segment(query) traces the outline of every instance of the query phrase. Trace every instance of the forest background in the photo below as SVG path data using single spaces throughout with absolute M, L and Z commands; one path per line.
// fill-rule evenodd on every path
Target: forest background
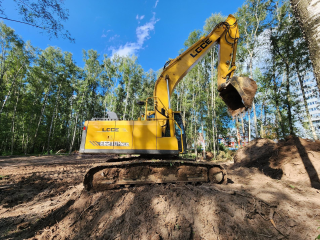
M 84 67 L 79 67 L 73 59 L 72 53 L 51 46 L 43 50 L 36 47 L 25 41 L 13 29 L 0 22 L 0 45 L 1 49 L 0 64 L 0 155 L 54 153 L 62 148 L 70 152 L 79 149 L 84 120 L 106 117 L 108 111 L 116 112 L 121 120 L 135 120 L 141 115 L 142 109 L 134 103 L 153 95 L 154 84 L 161 69 L 157 71 L 150 70 L 145 72 L 137 60 L 136 56 L 101 56 L 94 50 L 83 51 Z M 216 152 L 219 146 L 217 137 L 226 137 L 232 135 L 236 138 L 246 136 L 250 139 L 258 138 L 282 139 L 289 135 L 317 138 L 307 105 L 308 98 L 318 95 L 319 91 L 310 89 L 304 82 L 313 74 L 307 46 L 297 22 L 293 15 L 289 1 L 259 0 L 246 0 L 234 15 L 238 21 L 241 35 L 238 46 L 235 76 L 249 76 L 257 82 L 258 90 L 253 107 L 245 114 L 234 119 L 229 116 L 226 106 L 219 97 L 216 88 L 218 52 L 215 46 L 185 77 L 178 85 L 172 97 L 173 110 L 181 110 L 186 129 L 188 148 L 195 147 L 200 133 L 204 134 L 207 143 L 206 150 Z M 202 36 L 207 34 L 220 22 L 224 21 L 227 17 L 220 14 L 213 14 L 206 21 L 202 30 L 196 30 L 190 33 L 181 52 L 188 48 Z M 302 102 L 297 96 L 302 93 Z

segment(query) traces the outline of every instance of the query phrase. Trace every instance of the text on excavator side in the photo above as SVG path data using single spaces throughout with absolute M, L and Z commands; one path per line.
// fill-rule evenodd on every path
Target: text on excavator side
M 209 39 L 207 39 L 207 40 L 200 44 L 200 46 L 195 49 L 195 52 L 197 53 L 193 54 L 192 53 L 190 54 L 193 58 L 197 56 L 198 54 L 199 53 L 204 49 L 211 43 L 213 42 Z

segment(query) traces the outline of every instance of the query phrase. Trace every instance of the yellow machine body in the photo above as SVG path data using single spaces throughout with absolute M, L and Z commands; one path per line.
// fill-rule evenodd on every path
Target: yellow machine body
M 135 154 L 179 154 L 178 147 L 178 142 L 176 137 L 162 137 L 162 128 L 159 121 L 86 121 L 84 126 L 86 133 L 85 145 L 83 147 L 80 151 L 83 153 L 102 153 Z

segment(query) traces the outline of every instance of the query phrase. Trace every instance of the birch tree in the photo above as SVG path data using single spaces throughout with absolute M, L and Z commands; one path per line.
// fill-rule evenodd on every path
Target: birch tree
M 317 0 L 290 0 L 291 5 L 294 14 L 299 24 L 304 37 L 308 46 L 310 57 L 313 67 L 313 71 L 316 78 L 319 90 L 320 92 L 320 2 Z
M 253 79 L 254 60 L 258 53 L 257 49 L 259 46 L 258 36 L 262 33 L 265 28 L 265 22 L 267 14 L 267 8 L 269 4 L 269 0 L 246 0 L 242 7 L 238 9 L 236 16 L 238 17 L 239 25 L 239 30 L 241 33 L 239 50 L 245 53 L 245 57 L 244 61 L 247 62 L 249 76 Z M 257 124 L 257 119 L 256 114 L 255 103 L 254 101 L 252 105 L 252 109 L 254 116 L 254 120 L 255 134 L 257 138 L 259 135 Z M 251 131 L 249 131 L 249 139 L 251 136 Z

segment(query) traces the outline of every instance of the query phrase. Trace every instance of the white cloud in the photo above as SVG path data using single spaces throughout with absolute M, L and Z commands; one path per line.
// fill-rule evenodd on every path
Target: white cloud
M 103 38 L 107 37 L 108 33 L 112 30 L 107 30 L 106 33 L 104 29 L 101 37 Z
M 138 20 L 142 20 L 145 16 L 146 15 L 140 15 L 142 16 L 136 15 L 136 19 Z
M 114 40 L 118 37 L 120 36 L 116 34 L 116 35 L 113 36 L 109 38 L 109 42 L 113 41 Z
M 111 47 L 108 49 L 112 51 L 112 56 L 116 54 L 120 56 L 125 56 L 129 55 L 137 54 L 138 50 L 142 49 L 145 41 L 150 38 L 150 32 L 154 30 L 156 22 L 160 20 L 155 18 L 155 13 L 153 13 L 153 17 L 150 20 L 150 21 L 143 25 L 136 28 L 136 32 L 137 40 L 136 42 L 128 42 L 124 45 L 121 45 L 121 46 L 117 48 Z M 138 16 L 139 15 L 137 15 L 136 20 Z
M 134 54 L 137 50 L 141 49 L 141 47 L 136 43 L 127 43 L 123 46 L 121 46 L 117 49 L 111 47 L 111 48 L 108 49 L 112 51 L 112 57 L 116 54 L 120 56 L 129 56 Z
M 140 15 L 142 16 L 136 15 L 136 19 L 138 20 L 138 24 L 140 24 L 140 20 L 144 19 L 145 15 Z
M 156 0 L 154 8 L 156 8 L 159 2 L 159 0 Z

